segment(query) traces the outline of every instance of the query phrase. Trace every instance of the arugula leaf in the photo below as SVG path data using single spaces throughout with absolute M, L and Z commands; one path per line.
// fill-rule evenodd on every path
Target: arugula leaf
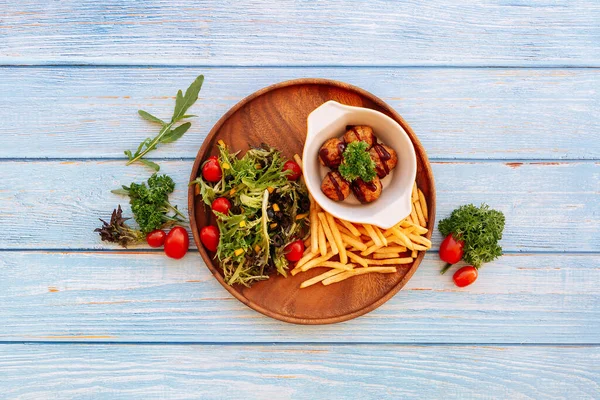
M 156 117 L 151 114 L 147 112 L 142 110 L 138 110 L 138 114 L 144 119 L 148 121 L 165 125 L 165 122 L 157 117 Z
M 135 162 L 139 162 L 151 168 L 157 172 L 160 167 L 156 163 L 142 159 L 146 154 L 157 148 L 159 144 L 171 143 L 182 137 L 191 127 L 191 123 L 187 122 L 177 126 L 174 125 L 183 119 L 194 117 L 196 115 L 186 114 L 186 111 L 196 102 L 204 80 L 204 76 L 200 74 L 188 88 L 184 95 L 181 90 L 178 91 L 173 115 L 168 123 L 153 115 L 143 110 L 138 110 L 138 114 L 145 120 L 162 125 L 161 129 L 155 138 L 148 138 L 141 142 L 134 154 L 129 149 L 123 152 L 128 158 L 127 166 Z
M 151 161 L 144 159 L 140 159 L 139 161 L 146 166 L 152 169 L 157 172 L 160 170 L 160 166 L 157 164 Z
M 185 114 L 185 113 L 189 108 L 197 99 L 204 80 L 204 76 L 200 74 L 196 79 L 189 87 L 186 91 L 184 97 L 181 90 L 178 91 L 177 95 L 175 108 L 171 122 L 176 122 L 180 120 Z
M 187 122 L 170 131 L 169 133 L 165 135 L 161 141 L 161 143 L 170 143 L 175 141 L 181 137 L 182 137 L 185 132 L 191 127 L 191 123 Z

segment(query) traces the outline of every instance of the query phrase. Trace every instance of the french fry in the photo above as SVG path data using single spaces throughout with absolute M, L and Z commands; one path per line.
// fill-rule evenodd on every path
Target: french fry
M 426 224 L 426 222 L 422 211 L 420 202 L 418 201 L 413 204 L 413 205 L 416 211 L 417 217 L 419 221 L 419 225 L 424 227 Z
M 340 224 L 336 224 L 340 233 L 345 234 L 345 235 L 354 237 L 350 231 L 342 225 Z M 355 238 L 358 240 L 359 238 L 360 237 Z
M 416 182 L 414 182 L 412 189 L 412 194 L 411 199 L 413 203 L 417 202 L 419 200 L 417 188 Z
M 412 234 L 409 234 L 408 236 L 410 240 L 414 242 L 415 243 L 421 244 L 428 248 L 431 248 L 432 244 L 431 241 L 424 237 Z
M 305 241 L 304 239 L 304 243 L 305 247 L 310 248 L 311 237 L 307 238 Z
M 374 254 L 373 252 L 373 259 L 381 259 L 398 258 L 400 257 L 399 253 L 379 253 L 375 252 Z
M 428 232 L 428 230 L 427 228 L 416 225 L 406 220 L 404 220 L 400 223 L 401 227 L 406 228 L 413 227 L 415 228 L 414 232 L 416 232 L 418 234 L 422 235 Z
M 407 228 L 402 228 L 403 233 L 406 235 L 410 234 L 411 233 L 415 230 L 415 226 L 410 226 Z
M 359 232 L 362 236 L 366 236 L 370 237 L 369 233 L 367 231 L 364 227 L 365 226 L 355 226 L 355 227 Z
M 419 223 L 415 208 L 413 203 L 413 207 L 412 207 L 410 216 L 411 220 L 414 224 L 419 225 Z
M 419 188 L 418 190 L 419 202 L 420 202 L 423 214 L 426 222 L 428 221 L 428 210 L 427 203 L 425 197 L 423 193 Z
M 325 255 L 327 251 L 327 245 L 325 236 L 323 228 L 320 222 L 321 221 L 317 221 L 318 245 L 321 256 Z
M 407 251 L 407 248 L 404 246 L 387 246 L 389 247 L 384 247 L 379 249 L 374 252 L 376 253 L 402 253 Z
M 417 258 L 418 254 L 417 250 L 413 250 L 411 253 L 411 258 Z
M 409 264 L 413 262 L 414 261 L 412 257 L 404 257 L 404 258 L 382 259 L 384 260 L 368 259 L 367 261 L 369 265 L 388 265 L 405 264 Z
M 377 227 L 373 227 L 374 230 L 376 234 L 377 234 L 381 241 L 383 245 L 383 246 L 387 246 L 388 244 L 386 237 L 384 235 L 381 230 Z
M 366 267 L 368 268 L 363 268 L 350 271 L 344 272 L 340 274 L 337 274 L 322 281 L 323 285 L 327 285 L 338 282 L 354 276 L 361 275 L 368 273 L 378 272 L 379 273 L 395 273 L 396 269 L 393 267 Z
M 305 288 L 320 282 L 325 279 L 332 276 L 339 274 L 344 273 L 344 270 L 338 269 L 333 269 L 317 276 L 307 280 L 301 283 L 300 288 Z
M 300 167 L 303 171 L 303 162 L 299 155 L 298 154 L 294 154 L 293 159 L 294 157 L 294 160 Z
M 314 198 L 313 200 L 311 195 L 310 198 L 310 227 L 311 243 L 310 241 L 311 248 L 311 252 L 316 253 L 319 251 L 318 234 L 318 225 L 319 223 L 316 210 Z
M 305 255 L 296 263 L 296 268 L 299 268 L 303 266 L 304 264 L 318 256 L 318 253 L 309 253 Z
M 327 219 L 324 212 L 319 212 L 318 215 L 320 221 L 324 231 L 327 240 L 331 246 L 332 251 L 334 255 L 339 254 L 339 250 L 336 243 L 332 232 L 327 221 Z
M 355 264 L 344 264 L 340 262 L 330 261 L 326 261 L 321 263 L 316 267 L 324 267 L 337 269 L 348 270 L 352 270 L 355 266 Z
M 348 252 L 347 255 L 350 259 L 364 267 L 368 267 L 368 260 L 361 257 L 351 252 Z
M 360 253 L 362 257 L 363 256 L 367 256 L 371 254 L 377 250 L 383 247 L 383 246 L 375 244 L 374 244 L 368 248 Z
M 320 256 L 322 257 L 315 258 L 309 261 L 305 264 L 301 266 L 301 271 L 306 271 L 317 266 L 322 263 L 322 262 L 327 261 L 332 257 L 334 256 L 333 252 L 329 251 L 325 256 Z
M 332 232 L 334 240 L 338 248 L 340 261 L 343 264 L 348 264 L 348 259 L 346 253 L 345 246 L 340 233 L 333 217 L 331 214 L 327 213 L 326 215 L 327 221 Z
M 406 247 L 411 250 L 413 250 L 414 249 L 413 244 L 407 235 L 404 234 L 400 229 L 396 228 L 392 228 L 392 231 L 397 238 L 401 240 Z
M 414 250 L 412 251 L 425 251 L 429 249 L 425 246 L 419 244 L 415 244 L 413 243 Z
M 343 233 L 341 233 L 341 236 L 344 242 L 344 243 L 349 244 L 355 248 L 359 249 L 361 251 L 366 250 L 367 246 L 362 242 L 361 241 L 354 238 Z
M 363 226 L 365 229 L 369 237 L 373 240 L 375 244 L 379 245 L 381 248 L 383 245 L 383 243 L 382 243 L 380 238 L 379 237 L 376 233 L 372 226 L 368 224 L 363 224 Z
M 347 229 L 352 233 L 352 235 L 358 238 L 360 238 L 361 234 L 357 228 L 351 223 L 347 221 L 343 220 L 339 220 L 340 223 Z

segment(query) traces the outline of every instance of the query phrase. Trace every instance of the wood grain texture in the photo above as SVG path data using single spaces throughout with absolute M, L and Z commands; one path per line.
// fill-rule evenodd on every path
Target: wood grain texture
M 3 323 L 0 340 L 21 341 L 229 342 L 242 343 L 248 342 L 423 343 L 600 343 L 600 287 L 600 258 L 596 255 L 506 255 L 483 268 L 476 283 L 463 290 L 454 286 L 451 275 L 440 276 L 438 272 L 443 265 L 435 253 L 430 253 L 407 285 L 389 301 L 369 314 L 345 323 L 321 326 L 300 326 L 283 323 L 264 316 L 246 307 L 223 289 L 204 265 L 200 256 L 192 251 L 180 261 L 171 260 L 156 252 L 63 252 L 26 251 L 22 252 L 0 252 L 0 306 Z
M 385 346 L 202 346 L 6 345 L 0 347 L 0 367 L 3 371 L 3 394 L 17 399 L 62 398 L 158 399 L 266 399 L 360 398 L 365 399 L 401 398 L 490 399 L 520 399 L 545 398 L 594 399 L 600 392 L 600 349 L 596 347 L 563 347 Z
M 330 100 L 353 106 L 374 109 L 394 119 L 406 133 L 414 148 L 416 163 L 416 184 L 424 192 L 431 217 L 427 225 L 429 238 L 434 227 L 436 207 L 434 182 L 431 167 L 425 151 L 410 126 L 389 106 L 370 93 L 342 82 L 314 78 L 288 81 L 257 91 L 229 110 L 212 129 L 199 151 L 192 169 L 190 181 L 202 174 L 201 165 L 212 155 L 218 155 L 217 147 L 220 140 L 228 145 L 232 152 L 244 152 L 261 143 L 267 143 L 280 150 L 285 157 L 292 159 L 294 154 L 302 154 L 307 130 L 307 117 L 318 107 Z M 316 285 L 300 290 L 300 283 L 323 273 L 317 269 L 301 275 L 284 277 L 273 272 L 269 281 L 256 282 L 250 287 L 239 285 L 229 286 L 223 278 L 223 272 L 218 262 L 213 262 L 214 253 L 209 253 L 200 241 L 200 228 L 216 223 L 214 216 L 194 187 L 189 187 L 188 204 L 191 231 L 202 258 L 217 280 L 236 298 L 248 306 L 270 317 L 291 323 L 306 324 L 326 324 L 342 322 L 370 312 L 388 300 L 401 289 L 415 272 L 424 256 L 422 251 L 411 264 L 395 265 L 397 271 L 392 274 L 371 274 L 346 280 L 332 286 Z
M 600 159 L 600 80 L 596 69 L 463 69 L 441 68 L 35 68 L 0 68 L 0 107 L 2 114 L 0 125 L 4 140 L 0 150 L 0 158 L 81 158 L 124 157 L 123 150 L 136 148 L 142 140 L 157 133 L 156 127 L 140 119 L 136 111 L 141 108 L 166 118 L 172 114 L 176 90 L 187 86 L 200 72 L 207 76 L 199 100 L 191 110 L 201 117 L 192 119 L 192 129 L 176 143 L 163 146 L 151 156 L 163 158 L 193 158 L 210 129 L 225 112 L 244 97 L 261 88 L 280 81 L 308 76 L 336 79 L 359 86 L 383 99 L 410 123 L 431 159 Z
M 432 162 L 438 197 L 438 218 L 443 218 L 459 205 L 471 202 L 477 204 L 484 202 L 504 212 L 507 219 L 505 233 L 502 243 L 506 251 L 573 251 L 600 252 L 600 204 L 597 200 L 600 189 L 600 162 L 568 163 L 541 163 L 459 162 Z M 38 161 L 34 162 L 6 161 L 0 163 L 3 185 L 0 192 L 0 223 L 6 233 L 0 237 L 0 249 L 89 249 L 112 248 L 101 243 L 97 235 L 92 232 L 99 224 L 98 217 L 106 218 L 117 204 L 121 203 L 128 214 L 127 199 L 110 193 L 110 189 L 117 188 L 123 184 L 147 179 L 149 170 L 141 166 L 125 166 L 123 161 Z M 175 178 L 177 186 L 171 200 L 184 211 L 187 198 L 187 184 L 192 165 L 192 161 L 161 161 L 162 170 Z M 434 249 L 440 241 L 439 232 L 433 234 Z
M 0 62 L 4 64 L 98 64 L 273 65 L 388 65 L 533 66 L 552 65 L 599 66 L 600 5 L 594 0 L 575 0 L 549 4 L 533 0 L 504 1 L 500 0 L 471 1 L 458 4 L 448 0 L 428 2 L 359 1 L 352 4 L 339 0 L 323 2 L 233 1 L 161 1 L 125 3 L 117 0 L 90 3 L 71 0 L 48 4 L 32 0 L 15 2 L 4 0 L 0 3 Z

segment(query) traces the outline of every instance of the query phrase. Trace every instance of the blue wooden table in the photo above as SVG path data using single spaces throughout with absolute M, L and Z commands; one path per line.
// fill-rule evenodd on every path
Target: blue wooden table
M 600 3 L 595 0 L 545 1 L 538 0 L 428 1 L 150 1 L 0 0 L 0 296 L 0 397 L 25 399 L 72 398 L 332 399 L 433 398 L 600 398 Z M 332 78 L 357 85 L 386 100 L 411 124 L 428 152 L 436 178 L 439 219 L 461 204 L 486 202 L 507 215 L 503 257 L 485 266 L 476 284 L 461 290 L 438 272 L 442 264 L 431 250 L 406 288 L 378 310 L 349 322 L 326 326 L 295 326 L 266 318 L 233 299 L 212 277 L 194 248 L 181 261 L 168 260 L 161 252 L 145 248 L 123 250 L 104 245 L 92 231 L 120 200 L 108 190 L 147 178 L 149 171 L 140 165 L 125 167 L 123 150 L 133 148 L 156 129 L 137 117 L 139 107 L 167 117 L 172 109 L 175 92 L 203 73 L 207 79 L 193 113 L 199 115 L 184 138 L 152 154 L 178 185 L 173 202 L 186 208 L 186 185 L 196 152 L 215 121 L 241 98 L 269 84 L 298 77 Z

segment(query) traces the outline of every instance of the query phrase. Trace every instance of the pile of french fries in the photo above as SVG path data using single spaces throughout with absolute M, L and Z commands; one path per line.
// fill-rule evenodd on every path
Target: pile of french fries
M 356 224 L 336 218 L 323 210 L 319 206 L 311 197 L 310 218 L 310 234 L 305 243 L 306 249 L 303 256 L 291 271 L 292 276 L 314 268 L 328 268 L 330 270 L 301 283 L 301 289 L 321 282 L 325 286 L 359 275 L 370 273 L 396 273 L 397 265 L 410 264 L 417 258 L 419 251 L 425 251 L 431 247 L 431 241 L 423 236 L 427 234 L 428 210 L 424 194 L 415 184 L 413 185 L 411 214 L 392 228 L 384 230 L 370 224 Z M 302 167 L 302 160 L 295 154 L 294 159 Z

